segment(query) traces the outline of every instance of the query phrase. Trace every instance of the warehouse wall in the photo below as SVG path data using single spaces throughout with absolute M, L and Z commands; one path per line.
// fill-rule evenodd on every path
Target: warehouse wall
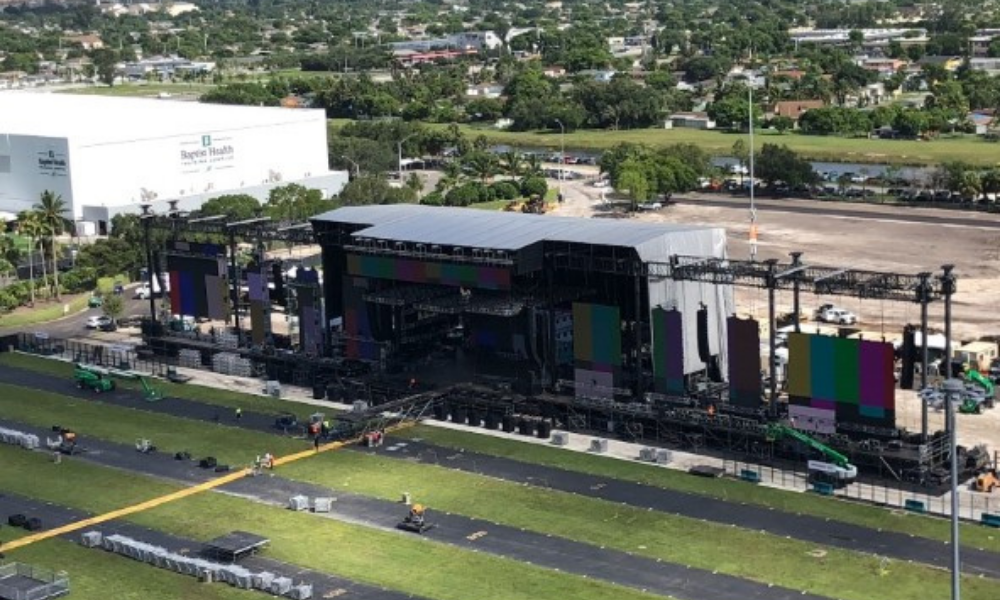
M 138 139 L 104 144 L 70 143 L 73 157 L 75 213 L 80 218 L 83 206 L 106 206 L 112 213 L 116 207 L 140 204 L 145 201 L 178 198 L 260 185 L 278 180 L 291 181 L 326 173 L 328 166 L 326 124 L 321 112 L 310 114 L 290 110 L 286 118 L 272 123 L 227 130 L 209 131 L 150 139 Z
M 39 199 L 42 192 L 49 190 L 61 195 L 68 204 L 73 201 L 71 167 L 67 139 L 14 135 L 0 135 L 0 211 L 14 213 L 31 208 Z

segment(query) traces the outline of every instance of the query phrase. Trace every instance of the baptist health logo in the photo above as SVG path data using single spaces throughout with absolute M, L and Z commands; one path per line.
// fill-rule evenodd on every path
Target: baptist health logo
M 202 147 L 210 147 L 212 143 L 212 139 L 211 135 L 203 135 L 201 138 L 201 143 Z

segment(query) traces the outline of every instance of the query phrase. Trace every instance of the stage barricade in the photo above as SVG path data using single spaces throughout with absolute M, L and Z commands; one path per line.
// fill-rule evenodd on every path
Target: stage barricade
M 268 593 L 294 598 L 310 598 L 312 594 L 312 587 L 308 585 L 295 586 L 293 580 L 287 577 L 280 577 L 270 572 L 253 572 L 246 568 L 235 564 L 222 564 L 195 557 L 174 553 L 162 547 L 150 544 L 117 534 L 102 537 L 98 531 L 84 533 L 84 539 L 92 541 L 107 551 L 161 568 L 201 579 L 220 582 L 242 589 L 255 589 Z

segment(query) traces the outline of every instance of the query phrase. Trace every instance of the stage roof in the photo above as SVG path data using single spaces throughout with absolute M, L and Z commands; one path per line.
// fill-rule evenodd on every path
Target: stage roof
M 314 222 L 344 223 L 370 226 L 354 233 L 353 237 L 450 246 L 515 251 L 543 241 L 569 242 L 634 248 L 644 261 L 664 260 L 666 247 L 670 245 L 672 253 L 687 253 L 677 248 L 673 242 L 682 242 L 679 238 L 691 236 L 701 239 L 706 234 L 725 243 L 724 229 L 703 226 L 651 223 L 593 218 L 562 217 L 475 209 L 404 204 L 343 207 L 312 218 Z M 691 252 L 696 255 L 719 255 L 714 252 Z

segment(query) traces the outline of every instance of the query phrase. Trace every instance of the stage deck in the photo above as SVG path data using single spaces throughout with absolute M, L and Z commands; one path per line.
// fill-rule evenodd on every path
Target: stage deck
M 269 539 L 252 533 L 240 531 L 234 531 L 206 542 L 204 553 L 217 559 L 229 562 L 236 562 L 242 558 L 256 554 L 270 541 Z

